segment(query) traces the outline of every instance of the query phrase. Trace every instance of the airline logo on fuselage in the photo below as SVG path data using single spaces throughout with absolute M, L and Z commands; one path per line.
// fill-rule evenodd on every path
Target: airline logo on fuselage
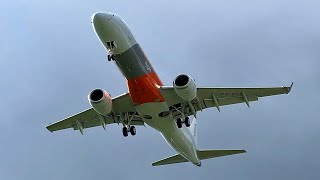
M 152 71 L 151 67 L 148 62 L 149 61 L 145 61 L 145 66 L 147 71 L 150 72 Z

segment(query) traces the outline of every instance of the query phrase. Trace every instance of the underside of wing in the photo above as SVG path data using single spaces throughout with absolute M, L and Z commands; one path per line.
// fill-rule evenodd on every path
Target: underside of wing
M 81 123 L 83 128 L 89 128 L 88 124 L 90 124 L 93 122 L 99 122 L 99 115 L 91 108 L 89 109 L 84 111 L 70 117 L 64 119 L 60 121 L 50 124 L 47 126 L 46 127 L 50 132 L 61 130 L 63 129 L 74 128 L 74 130 L 77 125 L 77 122 Z M 108 124 L 112 123 L 109 118 L 109 122 Z
M 196 112 L 208 108 L 212 107 L 216 107 L 220 112 L 220 107 L 222 106 L 240 103 L 245 103 L 249 106 L 249 102 L 253 101 L 257 101 L 259 97 L 272 96 L 274 95 L 287 94 L 290 92 L 293 84 L 291 86 L 285 87 L 286 86 L 280 87 L 270 87 L 264 88 L 266 87 L 258 88 L 254 87 L 250 88 L 227 88 L 203 87 L 197 88 L 197 97 L 189 103 L 183 99 L 178 96 L 173 87 L 161 87 L 161 92 L 169 106 L 171 111 L 175 118 L 179 118 L 183 112 L 184 116 L 188 115 L 193 115 L 192 109 Z
M 99 126 L 103 126 L 104 130 L 106 125 L 114 123 L 122 123 L 127 124 L 130 120 L 130 125 L 144 125 L 142 119 L 135 110 L 135 109 L 128 94 L 126 94 L 116 97 L 112 100 L 113 104 L 113 110 L 111 114 L 104 116 L 99 114 L 92 108 L 86 110 L 57 122 L 50 124 L 45 127 L 51 132 L 60 130 L 65 129 L 72 128 L 75 130 L 80 130 L 81 133 L 83 133 L 83 129 Z
M 117 121 L 118 117 L 107 116 L 103 116 L 97 113 L 91 108 L 80 113 L 67 118 L 57 122 L 51 124 L 45 127 L 51 132 L 60 130 L 64 129 L 73 128 L 74 130 L 78 130 L 82 131 L 84 129 L 98 126 L 102 126 L 104 129 L 106 125 L 114 123 L 121 123 Z M 132 119 L 131 120 L 130 125 L 144 125 L 144 123 L 141 118 L 140 116 L 133 115 Z

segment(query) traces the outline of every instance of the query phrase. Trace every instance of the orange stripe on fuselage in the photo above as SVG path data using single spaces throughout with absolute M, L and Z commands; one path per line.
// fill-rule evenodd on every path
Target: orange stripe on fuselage
M 158 88 L 163 85 L 159 78 L 155 72 L 152 72 L 136 78 L 128 79 L 127 82 L 129 93 L 131 97 L 134 104 L 134 105 L 138 105 L 150 102 L 164 102 L 164 99 Z

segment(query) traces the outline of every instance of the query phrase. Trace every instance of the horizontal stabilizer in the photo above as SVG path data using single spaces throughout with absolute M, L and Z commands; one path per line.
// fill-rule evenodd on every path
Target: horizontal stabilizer
M 201 160 L 212 158 L 231 155 L 242 153 L 244 153 L 247 151 L 243 150 L 200 150 L 202 151 L 198 151 L 198 158 Z
M 198 151 L 198 158 L 201 160 L 213 158 L 224 156 L 232 155 L 247 152 L 244 150 L 200 150 L 202 151 Z M 151 164 L 154 166 L 164 165 L 171 164 L 186 162 L 188 162 L 188 160 L 183 157 L 179 154 L 177 154 L 153 163 Z
M 188 160 L 187 160 L 179 154 L 175 155 L 174 155 L 161 160 L 153 163 L 151 164 L 154 166 L 164 165 L 171 164 L 186 162 L 188 162 Z

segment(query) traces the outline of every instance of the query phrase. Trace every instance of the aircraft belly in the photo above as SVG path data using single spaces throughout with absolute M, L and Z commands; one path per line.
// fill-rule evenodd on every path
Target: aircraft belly
M 159 131 L 170 146 L 185 158 L 195 164 L 198 165 L 201 163 L 197 155 L 197 151 L 195 146 L 194 141 L 191 137 L 189 137 L 187 133 L 184 133 L 182 128 L 180 130 L 176 125 L 176 123 L 171 114 L 164 117 L 160 117 L 158 113 L 169 111 L 169 109 L 166 102 L 155 102 L 151 103 L 146 103 L 141 105 L 135 106 L 138 112 L 143 118 L 144 122 L 153 128 Z M 189 129 L 184 129 L 185 131 Z
M 124 76 L 126 77 L 129 91 L 131 97 L 134 104 L 137 105 L 150 102 L 162 102 L 165 100 L 157 87 L 162 86 L 162 83 L 151 65 L 139 45 L 140 44 L 136 44 L 123 53 L 115 56 L 115 62 Z
M 163 136 L 169 145 L 181 155 L 186 159 L 193 163 L 193 164 L 198 165 L 200 164 L 200 161 L 198 157 L 196 148 L 194 144 L 182 133 L 180 129 L 177 128 L 177 130 L 175 132 L 167 134 L 162 133 Z
M 172 116 L 169 112 L 169 108 L 158 88 L 163 85 L 141 48 L 133 36 L 125 22 L 118 15 L 107 13 L 96 13 L 93 18 L 93 26 L 98 37 L 105 48 L 122 73 L 126 78 L 130 96 L 139 114 L 147 124 L 160 132 L 172 148 L 181 154 L 185 158 L 197 165 L 200 163 L 192 138 L 189 137 L 188 133 L 184 133 L 182 129 L 177 128 L 176 123 Z
M 140 116 L 142 117 L 146 124 L 159 131 L 162 133 L 165 132 L 169 132 L 173 131 L 173 128 L 175 124 L 170 114 L 167 115 L 169 116 L 161 117 L 158 115 L 162 112 L 169 112 L 169 108 L 166 103 L 167 102 L 148 102 L 150 103 L 146 103 L 139 105 L 135 106 L 136 109 Z

